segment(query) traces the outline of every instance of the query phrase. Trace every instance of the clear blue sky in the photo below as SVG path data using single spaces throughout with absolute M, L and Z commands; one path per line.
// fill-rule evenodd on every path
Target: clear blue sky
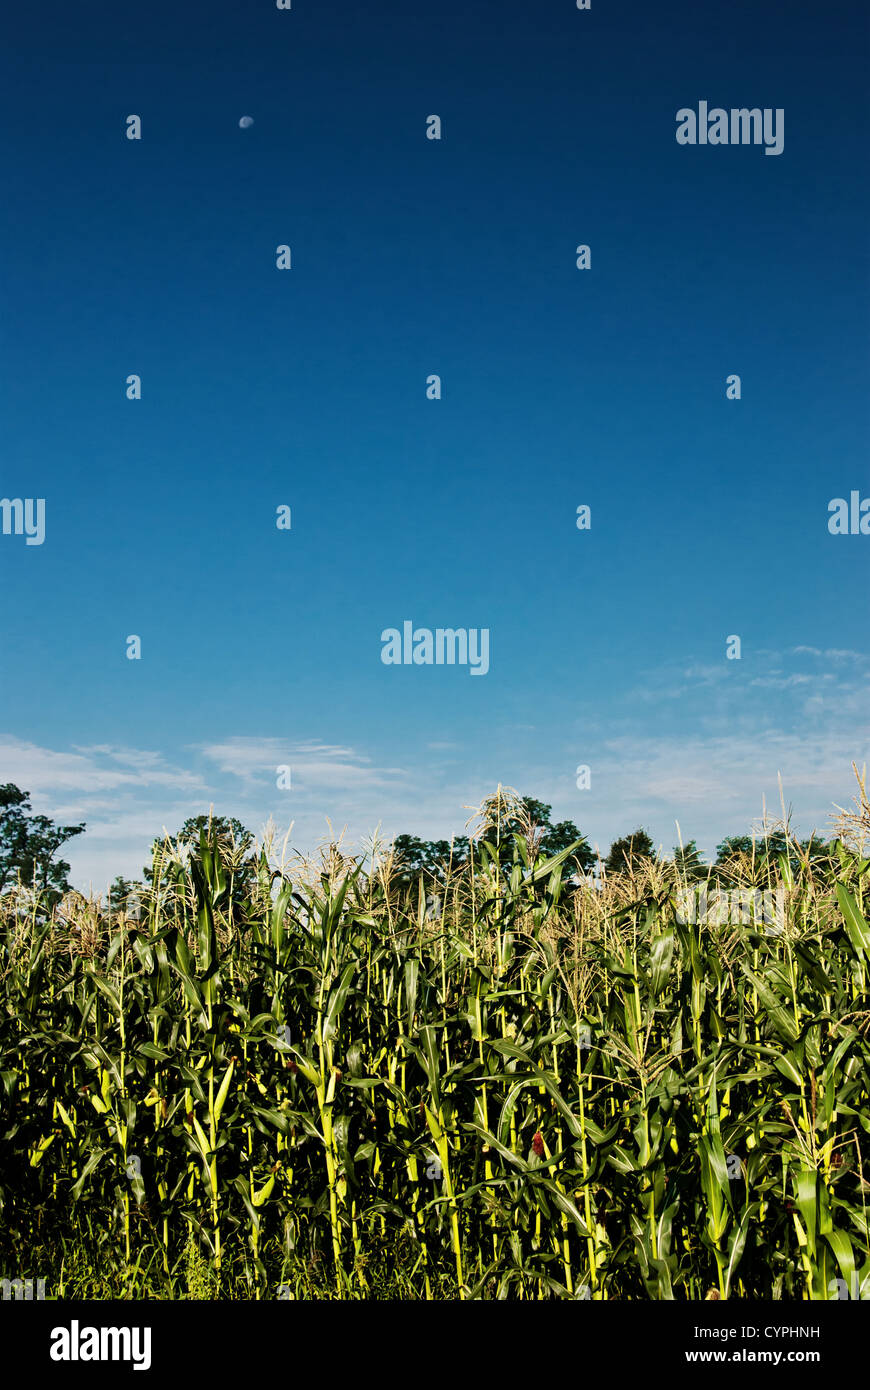
M 258 830 L 269 815 L 307 849 L 332 825 L 357 843 L 369 833 L 461 834 L 471 805 L 500 782 L 549 802 L 601 846 L 642 822 L 668 851 L 680 830 L 707 851 L 779 801 L 778 773 L 800 829 L 812 829 L 853 794 L 850 762 L 868 759 L 868 537 L 828 534 L 828 501 L 870 491 L 868 460 L 868 11 L 863 1 L 646 4 L 444 0 L 436 6 L 296 0 L 286 13 L 264 1 L 70 5 L 53 1 L 8 12 L 3 27 L 4 230 L 0 325 L 1 495 L 46 500 L 45 543 L 0 535 L 3 611 L 0 776 L 30 790 L 37 810 L 90 826 L 69 853 L 79 886 L 139 871 L 152 836 L 210 805 Z M 407 620 L 420 627 L 489 628 L 491 670 L 381 664 L 381 631 Z M 723 107 L 784 108 L 784 149 L 677 145 L 675 112 L 703 101 Z M 142 117 L 142 141 L 124 138 L 128 114 Z M 725 400 L 728 374 L 741 374 L 742 400 Z M 276 247 L 292 246 L 293 270 L 276 270 Z M 128 374 L 142 376 L 142 400 L 125 399 Z M 724 659 L 728 635 L 742 637 L 742 660 Z M 292 506 L 292 531 L 275 528 L 280 503 Z M 426 400 L 429 374 L 442 376 L 443 399 Z M 141 636 L 142 660 L 126 659 L 127 635 Z M 579 243 L 591 245 L 592 269 L 575 268 Z M 592 506 L 592 530 L 575 527 L 579 504 Z M 428 115 L 441 115 L 442 140 L 426 139 Z M 291 790 L 275 787 L 279 764 L 292 766 Z M 591 789 L 575 788 L 579 763 L 591 767 Z

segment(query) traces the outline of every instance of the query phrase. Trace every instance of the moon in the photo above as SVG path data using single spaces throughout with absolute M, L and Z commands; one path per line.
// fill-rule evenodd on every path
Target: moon
M 252 117 L 248 116 L 243 116 L 239 122 L 239 128 L 246 129 L 253 125 L 254 122 Z

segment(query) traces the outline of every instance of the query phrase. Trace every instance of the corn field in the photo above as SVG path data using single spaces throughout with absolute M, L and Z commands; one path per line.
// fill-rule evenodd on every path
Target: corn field
M 570 854 L 542 860 L 532 831 L 503 843 L 497 815 L 484 820 L 467 867 L 448 871 L 434 912 L 423 885 L 397 892 L 389 854 L 352 858 L 333 846 L 302 873 L 277 864 L 264 846 L 247 878 L 228 849 L 204 833 L 197 847 L 164 845 L 136 916 L 72 894 L 53 907 L 14 893 L 0 900 L 0 1275 L 42 1275 L 61 1297 L 132 1297 L 684 1300 L 714 1298 L 809 1300 L 870 1296 L 870 1013 L 867 996 L 870 931 L 864 912 L 870 862 L 847 836 L 833 841 L 822 861 L 786 855 L 734 865 L 734 883 L 785 890 L 786 920 L 775 933 L 752 921 L 688 923 L 679 919 L 675 866 L 647 860 L 608 881 L 604 892 L 570 881 Z

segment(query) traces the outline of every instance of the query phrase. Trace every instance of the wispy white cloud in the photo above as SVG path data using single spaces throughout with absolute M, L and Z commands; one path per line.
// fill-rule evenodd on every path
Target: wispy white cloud
M 767 676 L 754 677 L 750 682 L 751 686 L 773 689 L 788 689 L 800 685 L 814 684 L 820 680 L 827 681 L 834 679 L 833 675 L 829 673 L 824 673 L 819 676 L 802 673 L 793 673 L 787 676 L 777 673 L 773 673 Z
M 258 738 L 239 735 L 214 744 L 200 745 L 198 751 L 208 760 L 215 764 L 219 772 L 237 777 L 247 784 L 262 782 L 266 775 L 274 781 L 277 767 L 290 766 L 294 785 L 297 789 L 332 788 L 386 787 L 394 784 L 395 779 L 406 775 L 406 769 L 370 766 L 372 760 L 348 747 L 312 741 L 295 742 L 274 738 Z
M 100 792 L 127 787 L 196 788 L 202 786 L 202 778 L 191 770 L 170 765 L 161 754 L 149 751 L 113 749 L 103 744 L 70 752 L 50 749 L 6 735 L 0 735 L 0 765 L 5 779 L 37 795 L 51 795 L 72 791 L 81 793 Z
M 789 650 L 796 654 L 806 654 L 832 661 L 850 661 L 857 664 L 870 665 L 870 654 L 852 649 L 843 649 L 829 648 L 824 650 L 810 646 L 797 646 Z
M 811 696 L 798 709 L 805 715 L 820 707 L 812 692 L 823 699 L 829 713 L 837 703 L 845 715 L 857 692 L 865 701 L 867 673 L 870 668 L 870 654 L 846 649 L 822 649 L 810 646 L 798 646 L 785 651 L 744 649 L 741 660 L 723 660 L 716 664 L 684 664 L 670 662 L 657 669 L 643 672 L 643 685 L 626 691 L 620 704 L 680 701 L 689 716 L 693 717 L 696 709 L 703 709 L 705 719 L 711 714 L 711 706 L 696 704 L 706 695 L 726 696 L 738 683 L 746 690 L 809 691 Z M 734 705 L 713 706 L 731 722 L 735 716 Z M 755 722 L 766 722 L 769 711 L 764 705 L 758 705 Z M 787 716 L 787 707 L 776 713 Z

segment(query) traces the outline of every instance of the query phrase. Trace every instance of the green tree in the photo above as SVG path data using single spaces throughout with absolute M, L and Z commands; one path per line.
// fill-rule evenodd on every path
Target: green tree
M 448 865 L 455 869 L 468 860 L 469 842 L 467 836 L 455 837 L 452 848 L 448 840 L 425 842 L 418 837 L 402 833 L 394 840 L 393 847 L 399 859 L 396 877 L 401 886 L 408 887 L 417 881 L 421 873 L 434 884 L 445 881 Z
M 55 859 L 56 852 L 67 841 L 85 830 L 85 823 L 61 827 L 45 816 L 31 814 L 30 794 L 11 783 L 0 785 L 0 892 L 20 879 L 23 884 L 58 896 L 69 888 L 67 877 L 71 865 L 66 861 Z
M 608 873 L 622 872 L 629 870 L 632 862 L 642 858 L 655 858 L 654 846 L 651 838 L 645 829 L 639 828 L 629 835 L 620 838 L 612 843 L 605 864 Z
M 565 869 L 566 878 L 576 866 L 584 873 L 593 867 L 596 855 L 573 821 L 551 822 L 551 806 L 532 797 L 523 797 L 513 812 L 505 815 L 500 825 L 500 861 L 506 869 L 513 863 L 514 835 L 521 835 L 531 843 L 536 857 L 552 857 L 576 842 L 581 841 Z M 435 886 L 445 880 L 448 864 L 455 869 L 468 861 L 470 849 L 468 836 L 456 836 L 453 841 L 443 840 L 426 842 L 415 836 L 403 834 L 395 838 L 394 849 L 402 858 L 396 877 L 402 886 L 412 886 L 421 874 Z M 492 831 L 487 838 L 495 839 Z
M 753 840 L 749 835 L 726 837 L 716 848 L 717 857 L 716 864 L 721 865 L 741 854 L 751 855 L 753 850 Z
M 582 872 L 589 872 L 596 862 L 596 856 L 587 839 L 573 821 L 567 820 L 558 822 L 554 825 L 551 820 L 552 806 L 529 797 L 522 797 L 522 810 L 515 816 L 508 819 L 507 826 L 510 833 L 528 836 L 529 830 L 536 843 L 537 854 L 546 858 L 552 857 L 579 840 L 580 844 L 570 857 L 571 867 L 575 866 Z M 566 866 L 566 876 L 571 870 Z
M 139 882 L 128 880 L 122 876 L 117 876 L 111 885 L 109 891 L 109 905 L 110 911 L 117 912 L 127 908 L 128 902 L 131 898 L 141 904 L 141 896 L 145 885 Z
M 766 837 L 754 838 L 747 835 L 726 837 L 717 847 L 716 867 L 727 869 L 741 856 L 754 857 L 757 864 L 770 863 L 775 867 L 778 856 L 787 855 L 793 870 L 797 870 L 803 857 L 807 857 L 813 862 L 828 860 L 831 856 L 831 845 L 814 834 L 807 839 L 796 841 L 779 828 Z
M 706 876 L 707 870 L 702 860 L 696 842 L 693 838 L 683 846 L 676 846 L 673 851 L 675 867 L 680 878 L 684 880 L 698 879 Z
M 235 817 L 223 817 L 202 814 L 187 818 L 176 834 L 171 837 L 173 843 L 181 842 L 187 845 L 192 856 L 198 859 L 200 851 L 200 836 L 203 832 L 211 843 L 216 845 L 223 861 L 233 860 L 236 865 L 235 874 L 237 886 L 243 888 L 256 869 L 256 857 L 247 853 L 254 840 L 253 834 Z M 153 868 L 147 865 L 143 870 L 144 879 L 149 884 L 153 883 Z M 155 840 L 152 844 L 152 857 L 163 848 L 163 840 Z

